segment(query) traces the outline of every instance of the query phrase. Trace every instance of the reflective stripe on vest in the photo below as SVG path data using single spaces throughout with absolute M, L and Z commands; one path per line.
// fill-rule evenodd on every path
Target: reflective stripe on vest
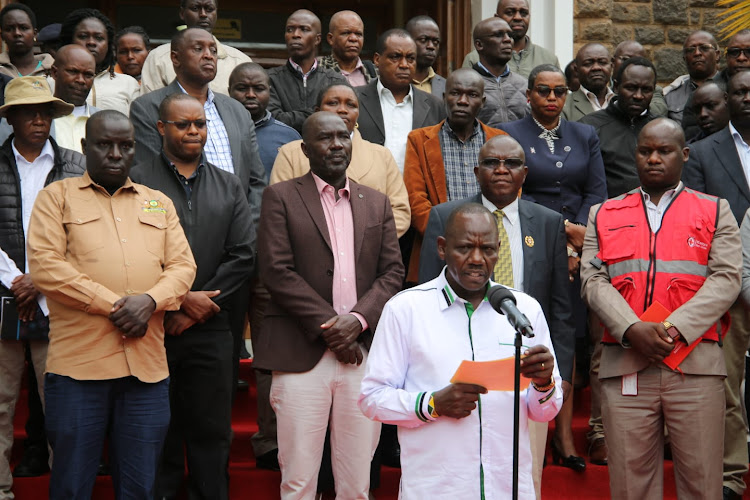
M 708 259 L 718 214 L 718 199 L 689 189 L 683 189 L 677 193 L 663 214 L 662 225 L 656 234 L 651 231 L 641 191 L 637 189 L 621 197 L 605 201 L 596 216 L 597 233 L 600 250 L 597 256 L 607 267 L 611 282 L 639 317 L 653 302 L 658 302 L 672 312 L 692 298 L 704 283 L 708 272 Z M 725 331 L 718 323 L 703 334 L 702 339 L 719 341 L 718 331 Z M 606 329 L 601 342 L 618 343 Z

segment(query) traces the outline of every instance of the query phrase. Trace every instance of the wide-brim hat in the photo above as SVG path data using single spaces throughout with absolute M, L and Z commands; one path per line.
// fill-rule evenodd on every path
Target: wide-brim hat
M 53 96 L 49 86 L 45 78 L 37 76 L 16 77 L 6 84 L 5 91 L 5 101 L 4 105 L 0 107 L 0 117 L 5 117 L 8 109 L 15 106 L 32 105 L 49 103 L 53 104 L 54 114 L 53 118 L 57 118 L 71 114 L 75 106 Z

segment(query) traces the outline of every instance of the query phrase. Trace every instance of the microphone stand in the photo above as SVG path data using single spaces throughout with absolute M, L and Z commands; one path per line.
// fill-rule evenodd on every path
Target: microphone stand
M 517 500 L 518 498 L 519 435 L 520 403 L 520 367 L 522 340 L 522 334 L 530 338 L 535 337 L 531 327 L 521 328 L 515 328 L 516 332 L 514 344 L 515 350 L 514 390 L 514 417 L 513 456 L 512 481 L 512 499 Z

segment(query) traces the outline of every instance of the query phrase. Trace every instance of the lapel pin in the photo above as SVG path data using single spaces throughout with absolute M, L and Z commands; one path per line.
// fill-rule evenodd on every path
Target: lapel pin
M 534 240 L 532 236 L 527 235 L 524 239 L 525 243 L 528 247 L 533 247 L 534 245 Z
M 530 147 L 530 153 L 535 154 L 535 149 L 534 147 Z
M 362 199 L 364 198 L 363 194 L 359 193 L 361 194 L 358 194 L 358 196 L 361 200 Z
M 566 146 L 563 148 L 565 152 L 569 152 L 571 151 L 571 147 L 570 146 Z

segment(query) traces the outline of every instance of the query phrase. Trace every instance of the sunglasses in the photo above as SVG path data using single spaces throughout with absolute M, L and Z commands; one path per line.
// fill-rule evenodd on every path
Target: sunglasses
M 500 166 L 504 166 L 510 170 L 516 170 L 521 169 L 524 165 L 524 161 L 519 158 L 511 158 L 501 159 L 490 157 L 491 158 L 486 158 L 480 161 L 479 167 L 494 171 L 498 169 Z
M 174 125 L 178 130 L 183 131 L 187 130 L 191 125 L 195 125 L 197 129 L 201 130 L 205 129 L 209 120 L 205 119 L 201 119 L 197 120 L 175 121 L 165 120 L 164 119 L 163 123 Z
M 560 86 L 552 88 L 548 86 L 544 85 L 537 85 L 534 89 L 541 97 L 545 98 L 549 96 L 550 92 L 554 92 L 556 97 L 560 98 L 566 95 L 569 89 L 567 86 Z
M 744 48 L 733 47 L 726 49 L 726 56 L 733 58 L 739 58 L 740 54 L 744 54 L 746 58 L 750 58 L 750 47 Z
M 697 50 L 704 54 L 708 54 L 718 49 L 716 47 L 710 44 L 703 44 L 691 47 L 687 47 L 682 50 L 685 55 L 691 55 Z

